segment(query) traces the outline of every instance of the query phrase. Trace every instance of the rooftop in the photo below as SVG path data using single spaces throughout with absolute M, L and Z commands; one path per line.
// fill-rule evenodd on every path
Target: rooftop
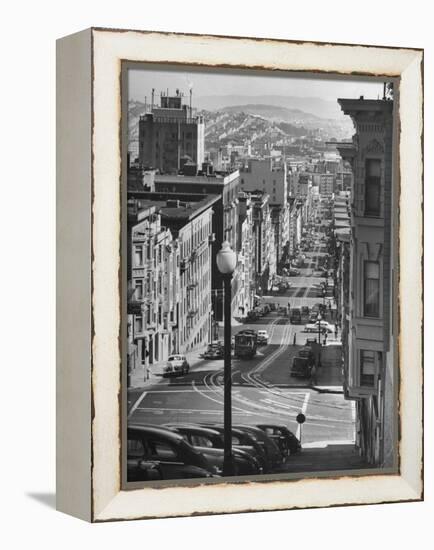
M 169 220 L 188 221 L 194 218 L 215 204 L 220 199 L 220 195 L 202 195 L 201 200 L 182 201 L 177 198 L 176 194 L 168 193 L 164 199 L 160 193 L 143 193 L 143 198 L 138 199 L 139 208 L 140 212 L 138 218 L 141 219 L 141 213 L 146 211 L 151 207 L 155 207 L 155 209 L 165 221 Z
M 208 184 L 225 185 L 239 177 L 239 171 L 237 170 L 233 172 L 215 172 L 211 175 L 183 175 L 159 174 L 155 175 L 155 183 L 184 184 L 188 184 L 199 185 Z

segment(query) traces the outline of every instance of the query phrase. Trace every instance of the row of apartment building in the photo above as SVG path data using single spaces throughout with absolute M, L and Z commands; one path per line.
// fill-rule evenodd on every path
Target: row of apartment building
M 396 342 L 396 305 L 393 292 L 395 273 L 393 269 L 394 247 L 394 235 L 391 211 L 394 175 L 392 166 L 393 118 L 393 102 L 386 100 L 361 100 L 339 99 L 343 111 L 352 118 L 356 132 L 351 143 L 338 144 L 338 148 L 342 158 L 350 162 L 354 178 L 354 184 L 349 197 L 343 196 L 334 198 L 333 221 L 336 256 L 336 282 L 338 311 L 342 329 L 344 384 L 345 398 L 356 401 L 357 419 L 357 443 L 362 453 L 371 464 L 385 467 L 394 465 L 397 430 L 396 392 L 397 384 L 394 365 L 396 351 L 393 342 Z
M 289 230 L 281 225 L 288 222 L 270 202 L 270 197 L 262 188 L 249 192 L 242 189 L 240 172 L 214 173 L 210 175 L 158 174 L 154 171 L 133 165 L 130 170 L 131 180 L 128 191 L 127 278 L 129 286 L 128 311 L 129 360 L 131 369 L 137 366 L 150 366 L 165 360 L 171 353 L 184 353 L 199 348 L 214 339 L 216 324 L 223 320 L 223 279 L 217 268 L 215 258 L 224 241 L 228 241 L 237 255 L 237 265 L 232 278 L 232 317 L 245 317 L 254 306 L 256 295 L 271 288 L 278 258 L 284 248 L 283 233 Z

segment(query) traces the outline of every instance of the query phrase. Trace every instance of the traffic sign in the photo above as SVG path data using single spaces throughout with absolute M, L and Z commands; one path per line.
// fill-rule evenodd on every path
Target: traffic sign
M 303 413 L 299 413 L 296 418 L 296 419 L 299 424 L 303 424 L 305 422 L 306 418 L 304 414 Z

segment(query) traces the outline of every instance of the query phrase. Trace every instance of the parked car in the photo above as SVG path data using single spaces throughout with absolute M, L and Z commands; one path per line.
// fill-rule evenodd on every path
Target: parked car
M 170 355 L 164 368 L 163 372 L 163 376 L 167 377 L 168 376 L 184 375 L 189 372 L 190 366 L 185 356 L 183 355 L 178 354 L 174 355 Z
M 131 463 L 130 470 L 134 477 L 132 460 L 141 461 L 151 461 L 158 465 L 159 470 L 163 479 L 178 479 L 211 477 L 216 475 L 216 470 L 203 455 L 203 454 L 186 442 L 181 435 L 175 433 L 167 428 L 143 425 L 129 425 L 127 432 L 127 456 Z
M 208 345 L 215 347 L 219 347 L 223 348 L 223 342 L 220 340 L 214 340 Z
M 146 481 L 163 480 L 163 474 L 161 470 L 159 462 L 143 459 L 142 450 L 139 446 L 132 444 L 128 447 L 127 466 L 127 480 L 131 482 L 136 481 Z
M 320 287 L 316 288 L 316 296 L 319 297 L 325 297 L 327 294 L 327 290 L 323 287 Z
M 318 312 L 316 311 L 312 311 L 309 316 L 309 322 L 312 323 L 316 322 L 316 321 L 318 317 Z
M 250 433 L 245 430 L 233 427 L 232 428 L 232 447 L 244 450 L 248 452 L 257 459 L 264 473 L 269 473 L 271 469 L 270 463 L 263 447 Z M 201 423 L 200 425 L 214 429 L 223 435 L 224 435 L 224 427 L 220 425 Z
M 305 378 L 309 378 L 311 374 L 312 366 L 307 358 L 299 357 L 297 356 L 293 358 L 291 367 L 290 374 L 293 377 Z
M 266 456 L 271 468 L 274 469 L 282 465 L 285 458 L 276 442 L 270 438 L 259 428 L 255 426 L 245 425 L 237 425 L 234 427 L 247 432 L 263 447 Z
M 290 277 L 295 276 L 299 276 L 300 274 L 300 270 L 294 267 L 292 267 L 288 270 L 288 274 Z
M 307 316 L 309 315 L 309 307 L 307 306 L 302 306 L 301 309 L 301 314 Z
M 301 315 L 301 310 L 298 308 L 291 308 L 290 313 L 290 323 L 293 324 L 301 324 L 302 320 Z
M 282 452 L 286 453 L 286 456 L 300 452 L 301 448 L 301 444 L 297 437 L 284 425 L 264 424 L 256 425 L 265 432 L 267 436 L 275 440 L 278 444 L 282 451 Z
M 267 331 L 265 330 L 258 330 L 257 335 L 257 340 L 258 344 L 263 344 L 267 345 L 268 344 L 269 336 Z
M 222 359 L 224 358 L 224 350 L 222 347 L 214 346 L 210 345 L 212 346 L 208 346 L 208 349 L 203 353 L 202 357 L 209 360 Z
M 199 450 L 212 465 L 216 467 L 218 471 L 222 472 L 224 455 L 224 440 L 222 435 L 216 430 L 193 424 L 169 424 L 167 427 L 181 434 L 188 443 Z M 262 469 L 257 459 L 246 451 L 238 448 L 233 448 L 233 455 L 235 470 L 234 475 L 256 475 L 262 473 Z

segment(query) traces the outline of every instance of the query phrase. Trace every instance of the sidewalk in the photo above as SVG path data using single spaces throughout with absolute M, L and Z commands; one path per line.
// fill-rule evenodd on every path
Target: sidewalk
M 310 444 L 302 445 L 302 449 L 301 453 L 291 456 L 288 460 L 277 473 L 287 472 L 289 473 L 352 470 L 365 469 L 371 467 L 360 454 L 358 450 L 353 443 L 331 442 L 315 442 Z

